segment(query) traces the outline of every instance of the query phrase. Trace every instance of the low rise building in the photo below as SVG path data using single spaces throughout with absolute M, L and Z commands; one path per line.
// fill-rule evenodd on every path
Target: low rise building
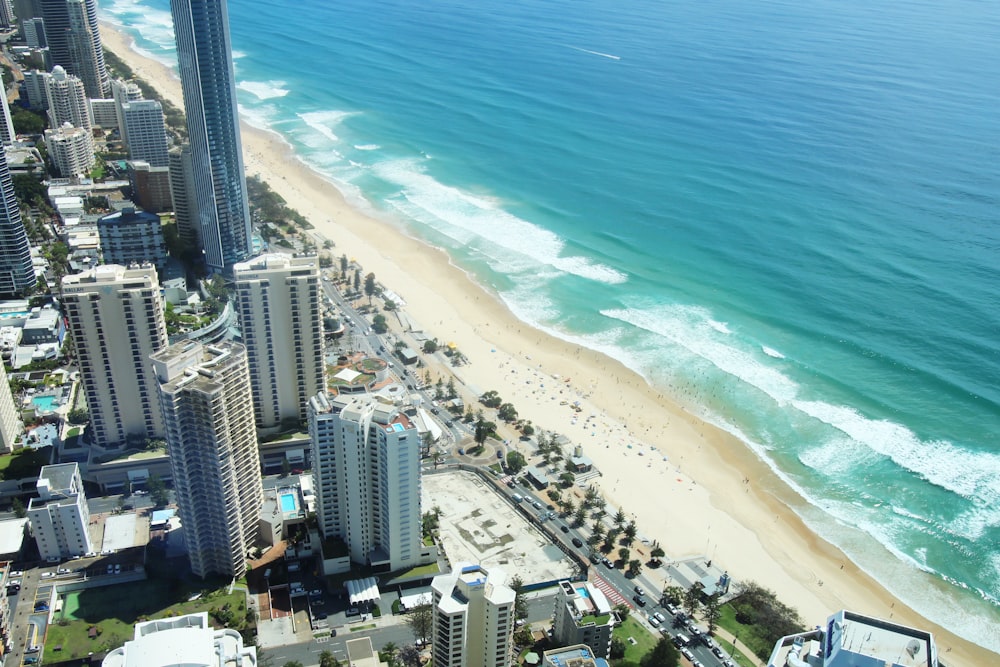
M 605 658 L 609 657 L 613 629 L 616 621 L 612 606 L 603 593 L 589 582 L 572 582 L 564 580 L 559 582 L 553 620 L 553 639 L 559 645 L 584 644 L 592 648 L 596 657 Z
M 103 257 L 106 264 L 128 265 L 151 263 L 160 268 L 166 263 L 167 253 L 160 217 L 154 213 L 138 211 L 133 207 L 127 207 L 122 210 L 111 213 L 100 218 L 97 223 Z
M 543 656 L 542 667 L 608 667 L 609 663 L 606 659 L 596 656 L 588 645 L 579 644 L 555 649 L 544 652 Z
M 92 552 L 93 548 L 89 532 L 90 514 L 78 464 L 68 463 L 44 466 L 41 470 L 35 487 L 40 497 L 31 499 L 26 513 L 42 559 L 59 560 Z

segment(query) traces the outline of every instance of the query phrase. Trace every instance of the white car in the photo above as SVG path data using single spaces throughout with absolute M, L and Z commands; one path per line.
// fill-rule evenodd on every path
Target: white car
M 660 625 L 660 621 L 654 616 L 650 616 L 648 619 L 649 622 L 654 628 L 659 626 Z
M 23 571 L 18 570 L 14 570 L 9 573 L 9 576 L 13 578 L 15 577 L 19 577 L 23 576 Z
M 49 571 L 45 572 L 43 572 L 40 576 L 41 579 L 47 579 L 52 578 L 56 575 L 53 572 Z

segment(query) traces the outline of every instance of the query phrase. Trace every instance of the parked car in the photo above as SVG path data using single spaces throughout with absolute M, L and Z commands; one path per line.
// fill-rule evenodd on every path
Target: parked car
M 52 578 L 55 576 L 53 572 L 49 571 L 45 572 L 43 572 L 40 576 L 41 579 L 47 579 Z
M 641 596 L 636 595 L 632 597 L 634 601 L 635 601 L 638 606 L 642 607 L 646 606 L 646 602 L 645 598 Z
M 712 646 L 712 653 L 721 660 L 725 658 L 725 654 L 719 646 Z
M 581 539 L 577 537 L 573 537 L 575 538 L 572 538 L 572 542 L 575 547 L 579 548 L 583 546 L 583 543 Z
M 314 597 L 318 597 L 323 595 L 323 591 L 320 589 L 312 589 L 309 594 Z
M 121 573 L 122 569 L 121 564 L 115 564 L 114 567 L 114 573 L 117 574 Z
M 654 616 L 658 621 L 662 623 L 666 620 L 664 615 L 660 612 L 656 612 L 655 611 Z
M 634 592 L 639 596 L 644 596 L 645 594 L 643 590 L 640 586 L 636 585 L 634 588 Z
M 568 533 L 569 531 L 569 527 L 564 524 L 560 526 L 560 530 L 564 533 Z
M 655 616 L 650 616 L 648 619 L 649 622 L 654 628 L 659 626 L 660 625 L 660 621 L 655 618 Z
M 57 569 L 57 574 L 61 575 L 70 574 L 71 570 L 68 568 L 62 568 L 62 567 Z

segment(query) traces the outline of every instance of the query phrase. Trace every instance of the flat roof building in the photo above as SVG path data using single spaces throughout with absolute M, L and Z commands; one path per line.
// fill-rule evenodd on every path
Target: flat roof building
M 439 667 L 505 667 L 509 664 L 515 617 L 514 609 L 515 591 L 506 585 L 506 573 L 497 567 L 488 571 L 481 566 L 467 563 L 457 563 L 453 572 L 435 577 L 432 582 L 433 605 L 434 609 L 432 645 L 434 666 Z
M 603 593 L 589 582 L 572 582 L 563 580 L 558 583 L 553 622 L 553 639 L 560 645 L 584 644 L 592 648 L 596 657 L 605 658 L 609 657 L 613 629 L 616 621 L 612 606 Z
M 27 510 L 27 516 L 42 559 L 63 559 L 75 556 L 82 556 L 93 551 L 89 530 L 90 514 L 77 462 L 42 467 L 36 485 L 39 497 L 30 500 Z
M 243 639 L 238 631 L 226 628 L 215 630 L 210 623 L 207 611 L 182 616 L 139 623 L 135 625 L 134 639 L 106 654 L 101 667 L 168 667 L 181 666 L 188 667 L 256 667 L 257 662 L 255 646 L 244 646 Z

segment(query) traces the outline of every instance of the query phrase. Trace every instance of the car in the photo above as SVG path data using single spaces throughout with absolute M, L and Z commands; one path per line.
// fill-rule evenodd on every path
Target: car
M 591 552 L 589 556 L 589 560 L 590 559 L 592 563 L 597 564 L 601 562 L 601 556 L 596 552 Z
M 107 567 L 107 574 L 112 574 L 114 571 L 114 565 L 112 564 L 108 564 Z
M 453 427 L 454 423 L 451 419 L 446 422 L 446 426 L 450 428 L 451 427 Z
M 725 654 L 719 646 L 712 646 L 712 653 L 721 660 L 725 658 Z
M 573 537 L 575 538 L 572 538 L 572 542 L 575 547 L 579 548 L 583 546 L 583 543 L 581 539 L 577 537 Z
M 560 530 L 564 533 L 568 533 L 569 531 L 569 527 L 566 525 L 564 524 L 560 526 Z
M 645 598 L 637 595 L 633 596 L 633 598 L 634 602 L 635 601 L 638 606 L 643 607 L 647 605 Z
M 115 574 L 119 574 L 122 570 L 121 564 L 115 564 L 114 567 L 114 572 Z
M 692 667 L 704 667 L 703 663 L 696 659 L 692 660 Z
M 603 558 L 602 559 L 602 563 L 609 569 L 613 569 L 614 566 L 612 562 L 609 558 L 605 557 Z
M 689 661 L 694 659 L 693 653 L 687 648 L 683 647 L 681 650 L 682 655 L 689 660 Z
M 320 589 L 314 589 L 309 592 L 310 596 L 318 597 L 323 595 L 323 591 Z
M 432 407 L 431 410 L 432 414 L 436 415 L 439 414 L 439 409 L 435 407 Z
M 346 610 L 345 615 L 349 617 L 360 615 L 361 613 L 360 609 L 356 607 L 350 607 Z
M 25 654 L 30 654 L 39 652 L 40 648 L 37 646 L 30 646 L 25 650 Z
M 19 588 L 21 584 L 21 580 L 19 579 L 9 579 L 7 585 L 10 586 L 15 586 Z
M 645 594 L 643 590 L 640 586 L 636 585 L 634 588 L 634 592 L 638 595 L 640 596 L 644 596 Z
M 34 612 L 43 612 L 49 610 L 49 605 L 43 601 L 38 601 L 34 606 Z
M 662 623 L 666 620 L 665 616 L 661 613 L 660 612 L 656 612 L 655 611 L 654 616 L 658 621 Z
M 58 557 L 52 556 L 54 557 L 50 557 L 46 558 L 46 562 L 49 563 L 56 563 L 60 562 L 60 558 Z
M 655 618 L 655 616 L 650 616 L 648 619 L 649 622 L 654 628 L 659 626 L 660 625 L 660 621 Z
M 465 452 L 464 448 L 459 448 L 458 450 L 458 454 L 460 455 L 464 455 L 465 453 Z
M 328 614 L 324 611 L 319 611 L 314 614 L 315 618 L 320 620 L 325 619 L 327 618 Z
M 23 571 L 19 570 L 12 570 L 9 574 L 10 578 L 14 578 L 23 576 Z
M 45 572 L 43 572 L 40 576 L 41 579 L 47 579 L 52 578 L 55 576 L 53 572 L 49 571 Z
M 57 569 L 57 574 L 62 575 L 71 574 L 71 569 L 62 567 Z
M 531 504 L 536 508 L 534 509 L 540 510 L 543 508 L 542 504 L 536 499 L 531 501 Z
M 665 610 L 672 615 L 677 615 L 679 611 L 678 607 L 673 604 L 668 602 L 665 606 Z
M 23 660 L 23 664 L 34 664 L 38 663 L 38 658 L 35 656 L 26 656 Z
M 735 666 L 732 660 L 727 659 L 723 661 L 723 667 L 735 667 Z

